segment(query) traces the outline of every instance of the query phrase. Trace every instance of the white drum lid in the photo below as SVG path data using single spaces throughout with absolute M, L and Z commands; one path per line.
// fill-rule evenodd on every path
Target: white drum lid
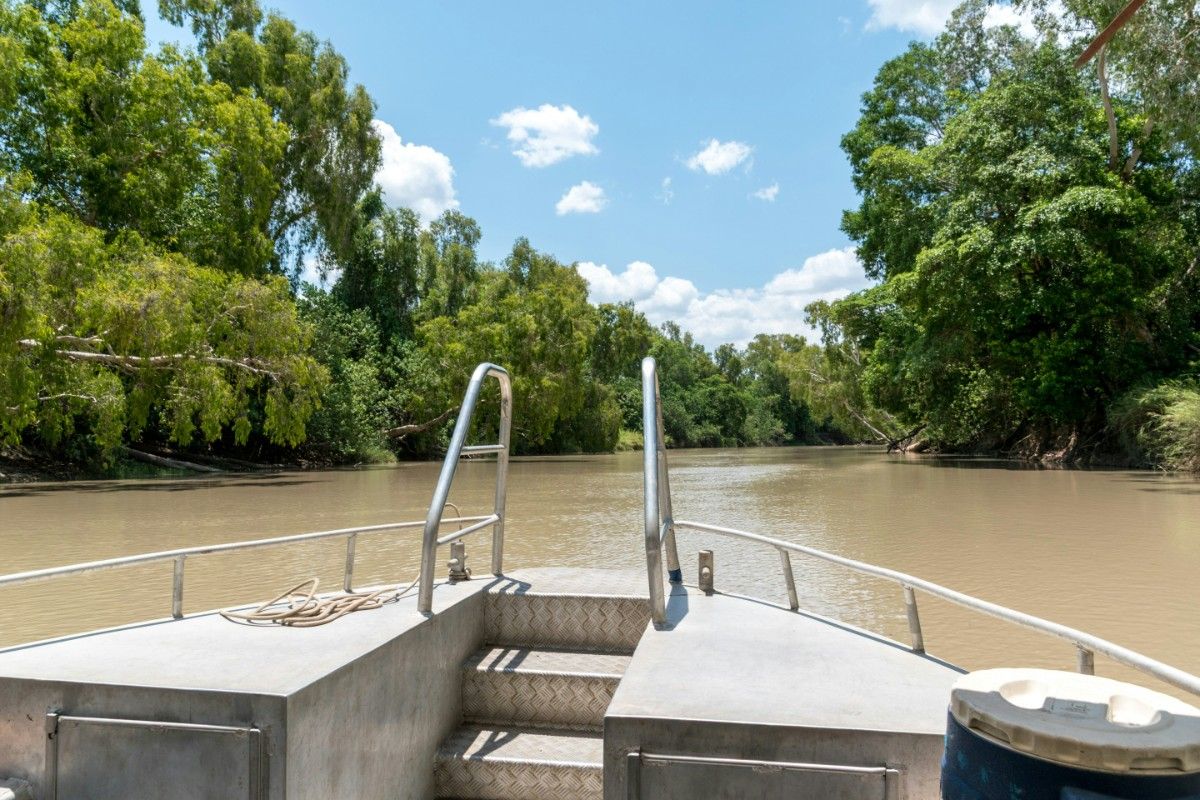
M 1200 709 L 1166 695 L 1139 686 L 1097 676 L 1032 668 L 982 670 L 965 675 L 956 682 L 951 695 L 950 711 L 960 724 L 977 734 L 1015 750 L 1066 766 L 1117 773 L 1152 774 L 1176 774 L 1200 771 Z

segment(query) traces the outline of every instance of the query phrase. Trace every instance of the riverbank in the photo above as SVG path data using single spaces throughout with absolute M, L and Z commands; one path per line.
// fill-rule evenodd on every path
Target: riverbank
M 0 485 L 38 482 L 86 480 L 127 480 L 182 477 L 209 474 L 246 474 L 321 470 L 373 466 L 388 462 L 339 463 L 328 460 L 304 458 L 259 462 L 228 456 L 159 450 L 150 451 L 125 448 L 111 463 L 103 464 L 64 461 L 30 448 L 0 448 Z M 924 459 L 953 461 L 983 459 L 1011 462 L 1016 467 L 1057 470 L 1119 469 L 1152 472 L 1172 472 L 1141 463 L 1125 454 L 1104 453 L 1067 446 L 1055 448 L 1029 448 L 1013 452 L 989 451 L 937 451 L 924 446 L 909 446 L 893 451 Z M 641 432 L 624 430 L 614 452 L 619 453 L 643 450 Z M 871 444 L 827 441 L 812 446 L 853 449 L 876 446 Z M 785 443 L 780 445 L 738 448 L 742 450 L 772 450 L 781 447 L 803 446 L 807 443 Z M 604 455 L 600 453 L 538 454 L 553 456 Z M 426 459 L 410 459 L 415 463 Z
M 165 451 L 155 452 L 125 448 L 110 462 L 104 463 L 66 461 L 26 447 L 0 447 L 0 485 L 52 481 L 133 479 L 177 477 L 201 474 L 270 472 L 294 470 L 309 470 L 331 468 L 333 464 L 305 460 L 293 462 L 272 463 L 256 462 L 229 457 Z

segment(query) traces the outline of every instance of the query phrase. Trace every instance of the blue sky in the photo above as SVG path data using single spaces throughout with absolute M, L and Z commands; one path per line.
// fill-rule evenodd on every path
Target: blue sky
M 910 39 L 934 34 L 955 3 L 944 0 L 854 0 L 847 2 L 674 2 L 581 4 L 566 2 L 409 2 L 281 0 L 272 7 L 334 45 L 375 100 L 386 160 L 378 179 L 393 203 L 413 206 L 426 217 L 455 206 L 481 223 L 483 258 L 499 262 L 519 235 L 582 271 L 595 301 L 634 299 L 654 322 L 675 318 L 709 347 L 724 341 L 743 343 L 758 331 L 805 333 L 802 306 L 815 297 L 835 297 L 866 284 L 839 223 L 842 210 L 857 203 L 839 139 L 856 121 L 860 97 L 882 62 L 901 52 Z M 187 41 L 188 35 L 156 19 L 147 1 L 149 39 Z

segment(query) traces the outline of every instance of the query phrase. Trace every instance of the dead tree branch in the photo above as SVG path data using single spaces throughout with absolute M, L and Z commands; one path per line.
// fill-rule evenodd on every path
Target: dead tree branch
M 409 435 L 423 432 L 442 423 L 459 410 L 457 406 L 448 409 L 437 417 L 422 423 L 402 425 L 385 431 L 385 435 L 390 438 L 398 439 Z

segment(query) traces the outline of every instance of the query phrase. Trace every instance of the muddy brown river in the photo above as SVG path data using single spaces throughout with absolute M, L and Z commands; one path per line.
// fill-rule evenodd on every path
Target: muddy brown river
M 1041 471 L 998 461 L 895 456 L 857 448 L 780 448 L 772 449 L 670 451 L 676 516 L 768 534 L 915 574 L 971 594 L 1095 633 L 1195 673 L 1200 673 L 1200 481 L 1135 471 Z M 19 485 L 0 488 L 0 572 L 7 573 L 149 551 L 424 517 L 439 463 L 408 463 L 385 468 L 176 479 Z M 506 567 L 553 565 L 644 568 L 641 526 L 641 454 L 515 459 L 510 467 Z M 0 646 L 158 617 L 170 612 L 171 563 L 162 563 L 0 589 Z M 325 588 L 339 587 L 344 556 L 342 539 L 247 552 L 196 557 L 188 560 L 185 608 L 189 612 L 269 598 L 303 578 L 319 575 Z M 1072 646 L 920 595 L 928 651 L 967 668 L 1014 665 L 1074 668 Z M 907 641 L 902 591 L 896 585 L 794 555 L 801 607 Z M 679 543 L 686 581 L 695 582 L 697 549 L 715 550 L 717 588 L 787 602 L 778 557 L 772 550 L 713 536 L 681 532 Z M 359 537 L 357 584 L 412 580 L 419 564 L 419 529 Z M 451 498 L 467 514 L 488 513 L 494 467 L 472 461 L 461 466 Z M 490 536 L 484 533 L 468 539 L 468 560 L 477 573 L 487 574 Z M 1097 656 L 1097 672 L 1127 679 L 1133 674 Z

